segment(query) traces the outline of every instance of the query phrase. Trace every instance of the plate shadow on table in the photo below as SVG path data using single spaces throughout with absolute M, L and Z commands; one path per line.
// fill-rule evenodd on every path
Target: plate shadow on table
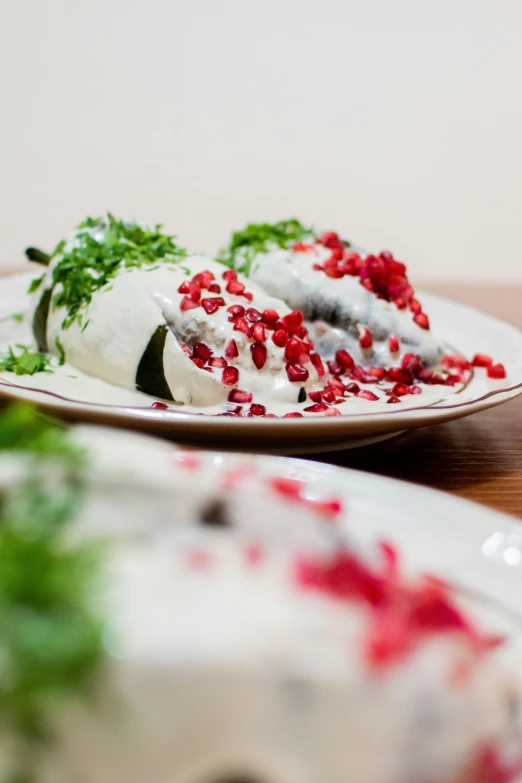
M 362 470 L 408 481 L 456 494 L 506 512 L 522 517 L 522 400 L 519 398 L 499 407 L 456 421 L 410 431 L 399 437 L 376 445 L 356 449 L 311 456 L 310 459 Z

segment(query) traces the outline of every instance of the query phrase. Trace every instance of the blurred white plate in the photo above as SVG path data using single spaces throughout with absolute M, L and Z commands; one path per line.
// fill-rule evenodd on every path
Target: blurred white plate
M 522 393 L 522 332 L 517 328 L 470 307 L 432 295 L 419 293 L 419 297 L 430 315 L 432 328 L 443 341 L 468 358 L 479 352 L 492 355 L 495 361 L 506 365 L 507 379 L 494 381 L 486 377 L 485 371 L 479 370 L 465 389 L 429 406 L 422 405 L 422 395 L 408 398 L 408 402 L 390 406 L 376 402 L 350 413 L 349 404 L 343 405 L 343 416 L 287 419 L 278 419 L 199 416 L 182 412 L 151 409 L 151 398 L 140 393 L 118 388 L 97 379 L 81 377 L 65 379 L 51 374 L 18 377 L 8 373 L 0 374 L 0 397 L 29 399 L 43 409 L 68 419 L 100 423 L 146 431 L 188 444 L 225 449 L 241 449 L 282 454 L 316 453 L 360 446 L 386 439 L 408 429 L 451 420 L 500 404 Z M 28 311 L 26 290 L 31 277 L 25 274 L 1 278 L 0 283 L 0 354 L 10 344 L 30 341 L 28 326 L 9 319 L 10 314 Z

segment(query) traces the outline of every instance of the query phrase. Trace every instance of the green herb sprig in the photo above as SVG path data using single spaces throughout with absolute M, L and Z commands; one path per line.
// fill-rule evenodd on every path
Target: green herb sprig
M 0 730 L 10 732 L 18 741 L 19 753 L 10 779 L 33 783 L 36 746 L 49 736 L 50 722 L 58 701 L 65 696 L 83 692 L 90 682 L 102 658 L 102 623 L 92 610 L 92 598 L 99 576 L 100 552 L 91 545 L 66 546 L 64 542 L 67 525 L 75 516 L 82 504 L 85 455 L 72 442 L 64 428 L 41 418 L 27 405 L 10 408 L 0 419 L 0 455 L 7 451 L 26 454 L 27 475 L 20 485 L 0 494 Z M 48 471 L 54 471 L 55 479 L 49 488 Z
M 289 248 L 293 243 L 313 240 L 316 235 L 314 229 L 304 226 L 298 219 L 293 218 L 271 224 L 267 223 L 250 223 L 243 230 L 233 233 L 229 245 L 218 256 L 217 260 L 226 265 L 248 276 L 251 270 L 252 261 L 257 254 L 275 248 Z
M 18 355 L 11 346 L 8 347 L 7 354 L 0 356 L 0 371 L 12 372 L 18 375 L 33 375 L 39 372 L 45 372 L 49 373 L 53 372 L 49 356 L 42 353 L 30 351 L 28 346 L 18 344 L 15 346 L 19 351 Z
M 53 308 L 65 307 L 67 312 L 61 328 L 68 328 L 80 315 L 80 310 L 90 304 L 93 294 L 105 287 L 121 268 L 135 268 L 152 266 L 162 263 L 178 265 L 187 255 L 187 251 L 175 243 L 175 237 L 162 233 L 159 224 L 150 229 L 139 225 L 118 220 L 109 212 L 105 217 L 88 218 L 78 226 L 74 241 L 70 246 L 63 239 L 56 247 L 51 256 L 51 267 L 48 280 L 53 288 L 57 285 L 57 290 L 53 297 Z M 41 285 L 43 278 L 36 278 L 31 287 L 34 291 Z

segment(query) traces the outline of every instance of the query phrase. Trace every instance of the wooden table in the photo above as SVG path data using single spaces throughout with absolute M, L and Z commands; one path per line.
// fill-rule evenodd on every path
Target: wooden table
M 522 518 L 522 396 L 498 407 L 452 422 L 420 429 L 375 446 L 321 455 L 312 458 L 320 461 L 363 470 L 413 482 L 455 494 Z M 423 288 L 475 306 L 522 327 L 522 286 L 510 286 L 430 285 Z

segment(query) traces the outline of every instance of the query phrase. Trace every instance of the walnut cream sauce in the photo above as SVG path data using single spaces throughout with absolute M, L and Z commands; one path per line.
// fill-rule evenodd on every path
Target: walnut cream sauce
M 47 343 L 52 353 L 63 345 L 67 364 L 57 371 L 64 383 L 63 395 L 67 396 L 72 367 L 84 373 L 82 382 L 94 377 L 157 398 L 151 405 L 157 409 L 175 409 L 182 405 L 184 412 L 231 416 L 328 416 L 374 410 L 388 404 L 415 406 L 432 404 L 462 388 L 472 376 L 471 364 L 459 356 L 443 356 L 443 347 L 429 331 L 429 322 L 409 285 L 404 284 L 392 302 L 370 290 L 372 283 L 360 278 L 361 256 L 351 250 L 336 254 L 338 238 L 330 232 L 328 248 L 321 239 L 311 245 L 296 244 L 291 250 L 275 250 L 255 256 L 249 279 L 205 257 L 188 254 L 180 265 L 120 269 L 107 287 L 95 293 L 83 314 L 83 322 L 61 327 L 67 310 L 50 306 L 47 322 Z M 375 261 L 406 269 L 389 255 Z M 46 283 L 34 298 L 36 307 Z M 305 322 L 302 309 L 311 320 Z
M 109 660 L 101 689 L 84 703 L 72 707 L 57 719 L 54 748 L 43 761 L 41 783 L 173 783 L 219 783 L 246 779 L 255 783 L 432 783 L 515 783 L 522 750 L 518 687 L 510 673 L 509 648 L 464 609 L 449 588 L 436 580 L 403 575 L 393 546 L 360 543 L 338 500 L 295 480 L 258 473 L 251 463 L 222 468 L 193 454 L 118 431 L 108 440 L 95 428 L 80 428 L 79 439 L 92 455 L 87 505 L 74 533 L 78 538 L 104 539 L 108 554 L 104 592 Z

